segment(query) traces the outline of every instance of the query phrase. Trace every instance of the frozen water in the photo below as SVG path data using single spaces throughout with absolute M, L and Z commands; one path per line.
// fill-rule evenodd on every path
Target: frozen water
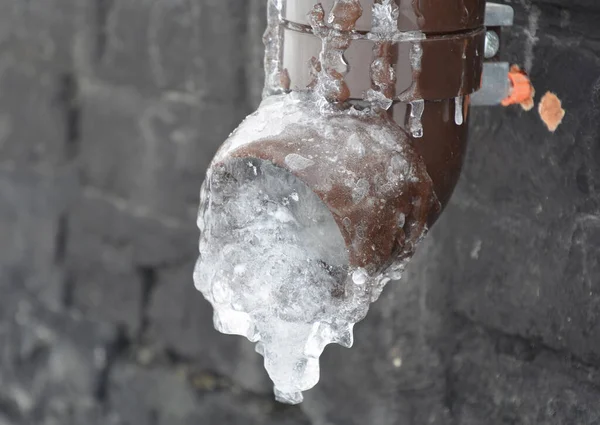
M 282 79 L 284 71 L 281 66 L 283 37 L 283 29 L 281 25 L 283 9 L 283 0 L 267 0 L 268 26 L 263 38 L 265 46 L 265 56 L 264 60 L 265 76 L 265 85 L 263 98 L 273 94 L 280 93 L 287 88 L 283 86 Z
M 353 189 L 352 194 L 353 202 L 358 203 L 364 199 L 368 192 L 370 188 L 370 186 L 369 182 L 365 179 L 360 179 L 356 184 Z
M 463 112 L 464 98 L 462 97 L 456 97 L 455 100 L 455 121 L 456 125 L 460 126 L 463 124 L 464 120 Z
M 411 31 L 407 32 L 399 30 L 398 22 L 400 14 L 400 9 L 394 0 L 379 0 L 374 3 L 372 9 L 372 28 L 366 37 L 375 42 L 374 57 L 371 67 L 372 88 L 365 93 L 364 99 L 380 109 L 387 110 L 393 105 L 394 100 L 404 100 L 396 97 L 396 76 L 392 51 L 394 43 L 407 42 L 412 42 L 410 60 L 413 73 L 417 73 L 421 71 L 422 49 L 420 42 L 425 39 L 425 35 L 418 31 Z M 413 86 L 406 95 L 412 99 L 415 95 Z
M 419 31 L 400 31 L 398 25 L 398 21 L 400 14 L 400 10 L 395 0 L 381 0 L 373 4 L 372 13 L 372 26 L 371 31 L 366 35 L 369 40 L 380 41 L 405 42 L 425 40 L 425 34 Z
M 371 302 L 377 300 L 386 284 L 400 277 L 417 243 L 426 231 L 422 213 L 435 201 L 431 181 L 420 158 L 415 154 L 405 133 L 381 111 L 391 107 L 395 91 L 395 73 L 387 57 L 375 58 L 372 68 L 373 82 L 378 90 L 371 90 L 366 95 L 372 107 L 363 109 L 350 107 L 347 103 L 350 93 L 344 78 L 348 68 L 343 55 L 356 35 L 354 24 L 363 12 L 358 0 L 337 0 L 329 15 L 317 3 L 309 17 L 314 34 L 322 39 L 323 51 L 313 64 L 314 85 L 308 93 L 289 92 L 289 77 L 282 67 L 282 0 L 268 0 L 269 26 L 265 36 L 265 99 L 257 112 L 246 119 L 222 147 L 213 161 L 202 189 L 198 225 L 201 231 L 200 252 L 194 275 L 195 285 L 213 306 L 215 327 L 223 333 L 241 335 L 256 343 L 256 351 L 264 357 L 265 367 L 274 383 L 276 399 L 294 405 L 302 401 L 302 392 L 312 388 L 319 381 L 319 359 L 327 344 L 353 345 L 353 326 L 365 317 Z M 383 0 L 374 4 L 373 31 L 366 36 L 377 43 L 412 41 L 411 64 L 414 73 L 420 71 L 423 33 L 400 33 L 397 24 L 399 10 L 392 0 Z M 366 234 L 374 206 L 390 225 L 390 238 L 377 246 Z M 340 193 L 349 195 L 352 213 L 349 218 L 334 206 L 336 197 L 329 198 L 329 209 L 320 196 L 335 187 Z M 237 154 L 257 140 L 275 144 L 266 156 L 287 169 L 280 168 L 268 161 L 254 158 L 251 152 Z M 416 138 L 422 136 L 421 118 L 425 104 L 411 94 L 411 130 Z M 274 160 L 281 146 L 299 142 L 306 143 Z M 300 178 L 327 176 L 312 180 L 310 189 Z M 389 242 L 393 245 L 383 254 L 377 250 Z M 378 166 L 365 170 L 368 160 Z M 397 196 L 407 197 L 400 208 Z
M 264 356 L 265 367 L 274 383 L 277 400 L 293 404 L 302 401 L 302 392 L 311 388 L 319 381 L 319 358 L 326 345 L 333 343 L 351 346 L 353 325 L 363 319 L 371 302 L 377 300 L 388 281 L 400 278 L 409 256 L 402 251 L 392 264 L 362 268 L 350 266 L 349 247 L 367 243 L 359 233 L 350 243 L 341 235 L 363 225 L 346 216 L 337 221 L 315 191 L 326 192 L 332 183 L 326 179 L 317 181 L 312 190 L 292 173 L 311 175 L 314 168 L 326 162 L 348 189 L 351 202 L 356 208 L 410 189 L 411 185 L 422 183 L 424 165 L 407 160 L 411 148 L 407 138 L 388 121 L 372 117 L 374 125 L 366 125 L 363 120 L 367 117 L 340 112 L 337 116 L 322 116 L 308 95 L 292 94 L 267 98 L 258 110 L 235 131 L 218 153 L 203 185 L 198 223 L 201 232 L 200 255 L 195 272 L 195 285 L 213 305 L 215 328 L 224 333 L 241 335 L 257 343 L 257 352 Z M 287 171 L 268 162 L 250 157 L 236 158 L 230 155 L 257 140 L 301 138 L 305 134 L 307 149 L 281 156 Z M 428 199 L 417 199 L 394 219 L 399 229 L 412 229 L 416 224 L 412 211 L 415 205 L 427 205 Z M 387 152 L 384 166 L 359 175 L 355 174 L 363 160 L 377 152 Z M 330 140 L 307 137 L 308 130 Z M 338 156 L 340 161 L 328 162 Z
M 414 72 L 421 72 L 423 54 L 423 50 L 422 46 L 420 42 L 413 42 L 411 48 L 410 56 L 411 66 Z
M 364 100 L 384 110 L 389 110 L 393 104 L 393 100 L 386 96 L 385 94 L 378 90 L 369 89 L 365 95 Z
M 288 154 L 285 159 L 285 163 L 289 166 L 291 170 L 300 171 L 305 169 L 309 167 L 314 164 L 314 161 L 297 154 Z
M 316 3 L 309 15 L 309 19 L 313 34 L 322 40 L 322 49 L 320 53 L 318 63 L 313 63 L 313 69 L 315 80 L 313 86 L 314 92 L 319 98 L 318 104 L 320 109 L 325 112 L 330 108 L 331 104 L 346 102 L 350 96 L 350 92 L 344 78 L 349 68 L 344 56 L 346 49 L 350 46 L 356 22 L 361 16 L 363 11 L 359 0 L 336 0 L 328 15 L 320 3 Z
M 215 325 L 220 332 L 243 335 L 252 341 L 260 341 L 259 351 L 265 358 L 265 366 L 275 384 L 278 400 L 295 404 L 301 401 L 301 392 L 313 387 L 319 379 L 319 358 L 325 346 L 333 342 L 347 340 L 354 323 L 360 319 L 361 313 L 357 315 L 355 301 L 344 294 L 344 287 L 349 274 L 348 255 L 343 238 L 331 214 L 318 197 L 296 178 L 268 162 L 242 160 L 214 169 L 205 185 L 200 227 L 204 229 L 200 245 L 201 256 L 195 274 L 195 283 L 215 309 Z
M 416 100 L 411 103 L 409 126 L 409 130 L 414 138 L 423 138 L 423 130 L 422 117 L 424 112 L 425 104 L 424 100 Z
M 371 32 L 375 34 L 395 34 L 398 30 L 399 8 L 393 0 L 382 0 L 381 4 L 376 2 L 373 6 L 373 19 Z

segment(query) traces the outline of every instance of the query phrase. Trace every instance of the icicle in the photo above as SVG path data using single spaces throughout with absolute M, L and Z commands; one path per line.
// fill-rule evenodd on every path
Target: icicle
M 281 67 L 282 57 L 283 30 L 281 26 L 282 20 L 283 0 L 268 0 L 268 26 L 263 39 L 265 46 L 265 58 L 264 62 L 265 72 L 265 87 L 263 93 L 264 97 L 283 92 L 286 84 L 286 72 Z
M 412 43 L 411 51 L 410 56 L 411 65 L 413 72 L 420 72 L 422 63 L 423 51 L 420 41 Z
M 461 96 L 455 98 L 455 121 L 456 125 L 460 126 L 463 125 L 464 120 L 463 113 L 463 108 L 464 98 Z
M 373 12 L 372 29 L 370 34 L 372 39 L 376 41 L 373 51 L 373 61 L 371 65 L 370 75 L 373 88 L 366 93 L 365 100 L 371 102 L 373 106 L 380 109 L 387 110 L 392 106 L 394 98 L 396 94 L 396 76 L 393 64 L 393 52 L 394 44 L 393 39 L 398 30 L 399 7 L 390 0 L 375 0 L 373 7 Z
M 311 61 L 311 72 L 313 76 L 313 80 L 309 85 L 317 96 L 317 102 L 322 112 L 326 112 L 332 103 L 345 103 L 350 97 L 350 91 L 344 78 L 350 68 L 344 58 L 344 53 L 351 43 L 356 23 L 362 15 L 362 8 L 359 0 L 336 0 L 328 16 L 320 3 L 315 5 L 308 18 L 314 34 L 322 40 L 322 49 L 318 61 Z
M 373 88 L 366 93 L 365 100 L 371 102 L 375 107 L 387 110 L 392 106 L 394 100 L 409 101 L 415 98 L 416 84 L 412 85 L 408 91 L 397 97 L 396 86 L 396 76 L 394 66 L 394 49 L 396 43 L 405 42 L 412 42 L 412 48 L 410 54 L 411 67 L 415 76 L 421 71 L 422 49 L 420 41 L 426 38 L 424 33 L 417 31 L 404 32 L 399 30 L 398 21 L 400 14 L 400 9 L 394 0 L 375 0 L 372 10 L 372 28 L 366 38 L 375 42 L 373 62 L 371 66 L 371 78 Z
M 423 132 L 422 117 L 424 112 L 425 106 L 425 101 L 422 99 L 416 100 L 410 103 L 411 107 L 409 129 L 411 133 L 414 138 L 423 138 Z

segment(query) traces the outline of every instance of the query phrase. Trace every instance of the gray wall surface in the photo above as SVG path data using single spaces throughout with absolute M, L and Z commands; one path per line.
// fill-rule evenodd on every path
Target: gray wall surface
M 199 187 L 211 156 L 233 128 L 257 105 L 260 97 L 264 0 L 0 0 L 0 425 L 43 424 L 254 425 L 389 425 L 600 424 L 600 9 L 598 0 L 513 0 L 518 22 L 507 38 L 507 54 L 512 62 L 527 65 L 539 95 L 553 89 L 562 99 L 568 116 L 555 134 L 548 133 L 535 112 L 525 113 L 517 107 L 476 109 L 471 114 L 471 143 L 464 174 L 450 207 L 425 242 L 403 282 L 391 284 L 365 321 L 357 326 L 355 348 L 328 347 L 322 361 L 322 380 L 300 407 L 286 407 L 273 402 L 269 381 L 251 344 L 238 337 L 223 336 L 213 330 L 210 307 L 193 287 L 191 275 L 197 249 L 195 219 Z

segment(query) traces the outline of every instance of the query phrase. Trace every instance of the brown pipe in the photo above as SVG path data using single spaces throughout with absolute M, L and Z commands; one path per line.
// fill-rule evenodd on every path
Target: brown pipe
M 251 161 L 268 161 L 296 176 L 318 195 L 331 212 L 344 238 L 350 254 L 350 264 L 373 272 L 410 256 L 424 229 L 433 224 L 450 198 L 461 172 L 466 147 L 469 95 L 480 88 L 485 32 L 483 25 L 485 0 L 395 0 L 400 9 L 398 38 L 406 36 L 407 42 L 386 42 L 385 48 L 374 49 L 378 42 L 368 32 L 371 28 L 368 19 L 374 1 L 360 0 L 364 13 L 357 22 L 358 14 L 349 18 L 353 29 L 355 21 L 358 26 L 352 36 L 319 40 L 312 32 L 318 29 L 323 35 L 329 31 L 323 24 L 323 11 L 313 10 L 312 27 L 306 16 L 314 5 L 314 0 L 285 0 L 282 19 L 267 34 L 267 42 L 273 45 L 267 55 L 266 72 L 278 71 L 278 76 L 268 75 L 268 81 L 277 83 L 266 92 L 303 91 L 315 87 L 315 72 L 322 72 L 338 86 L 327 99 L 331 102 L 360 101 L 366 91 L 374 87 L 371 69 L 374 51 L 386 52 L 386 60 L 394 59 L 396 80 L 392 82 L 393 108 L 388 112 L 367 117 L 343 112 L 324 115 L 314 111 L 315 105 L 304 106 L 285 97 L 268 99 L 254 115 L 249 118 L 222 148 L 212 165 L 216 171 L 245 157 Z M 350 71 L 343 74 L 318 62 L 321 47 L 326 44 L 343 46 Z M 282 120 L 286 125 L 279 133 L 265 135 L 256 130 L 270 120 Z M 422 106 L 422 134 L 408 135 L 415 113 Z M 356 0 L 320 0 L 326 11 L 343 3 L 356 3 Z M 318 17 L 321 27 L 314 27 Z
M 438 215 L 439 205 L 433 193 L 433 186 L 422 158 L 412 146 L 407 135 L 386 114 L 355 118 L 342 113 L 334 117 L 312 116 L 308 123 L 299 123 L 281 135 L 254 140 L 237 148 L 225 145 L 221 160 L 216 165 L 220 167 L 232 160 L 251 158 L 266 161 L 288 171 L 302 181 L 318 195 L 331 212 L 340 229 L 349 251 L 350 264 L 373 272 L 385 265 L 393 258 L 410 256 L 420 239 L 430 218 Z M 295 106 L 284 103 L 273 107 L 280 107 L 304 109 L 303 105 Z M 333 136 L 324 136 L 318 129 L 324 129 Z M 241 136 L 245 129 L 242 125 Z
M 425 163 L 429 174 L 434 184 L 434 190 L 442 207 L 432 215 L 429 221 L 430 227 L 435 222 L 449 201 L 460 177 L 466 152 L 468 137 L 469 102 L 467 97 L 464 106 L 464 122 L 461 126 L 455 123 L 456 103 L 454 99 L 448 99 L 437 101 L 426 101 L 422 121 L 424 130 L 422 138 L 412 140 L 413 145 L 422 157 Z M 400 107 L 393 110 L 395 122 L 407 122 L 409 118 L 409 113 L 406 109 Z
M 484 56 L 485 30 L 484 26 L 485 0 L 395 0 L 400 10 L 398 29 L 403 32 L 418 31 L 425 33 L 425 39 L 415 42 L 395 43 L 394 48 L 397 102 L 393 109 L 392 116 L 401 127 L 408 129 L 410 106 L 405 103 L 415 99 L 425 99 L 425 106 L 422 119 L 424 137 L 414 140 L 414 145 L 423 157 L 434 184 L 437 196 L 444 207 L 447 203 L 460 176 L 467 140 L 467 120 L 469 109 L 468 96 L 480 88 Z M 307 64 L 313 57 L 318 57 L 321 47 L 321 41 L 311 35 L 307 16 L 314 4 L 314 0 L 288 0 L 284 4 L 283 12 L 285 30 L 281 56 L 281 67 L 286 70 L 291 89 L 302 89 L 310 84 L 311 78 Z M 372 85 L 370 75 L 373 52 L 373 43 L 365 38 L 352 43 L 344 55 L 350 66 L 345 79 L 350 91 L 350 98 L 359 100 Z M 357 30 L 365 34 L 371 29 L 373 0 L 361 0 L 363 14 L 357 22 Z M 464 97 L 464 122 L 458 126 L 454 121 L 457 97 Z M 419 46 L 421 53 L 420 70 L 416 73 L 411 65 L 411 54 L 415 45 Z M 327 11 L 333 6 L 336 0 L 323 0 L 322 4 Z M 434 214 L 430 224 L 437 219 Z

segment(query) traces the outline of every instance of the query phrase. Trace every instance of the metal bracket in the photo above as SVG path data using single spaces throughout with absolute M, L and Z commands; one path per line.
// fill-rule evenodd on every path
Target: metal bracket
M 471 105 L 476 106 L 491 106 L 500 104 L 503 99 L 507 97 L 510 93 L 511 88 L 508 76 L 510 65 L 506 62 L 501 62 L 496 59 L 501 52 L 499 43 L 502 27 L 512 26 L 514 22 L 514 11 L 511 6 L 492 3 L 486 3 L 485 26 L 487 27 L 486 42 L 486 60 L 483 65 L 482 85 L 480 90 L 474 93 L 471 97 Z
M 486 3 L 485 19 L 485 23 L 486 27 L 501 27 L 512 26 L 514 22 L 514 11 L 512 7 L 507 5 L 492 3 Z

